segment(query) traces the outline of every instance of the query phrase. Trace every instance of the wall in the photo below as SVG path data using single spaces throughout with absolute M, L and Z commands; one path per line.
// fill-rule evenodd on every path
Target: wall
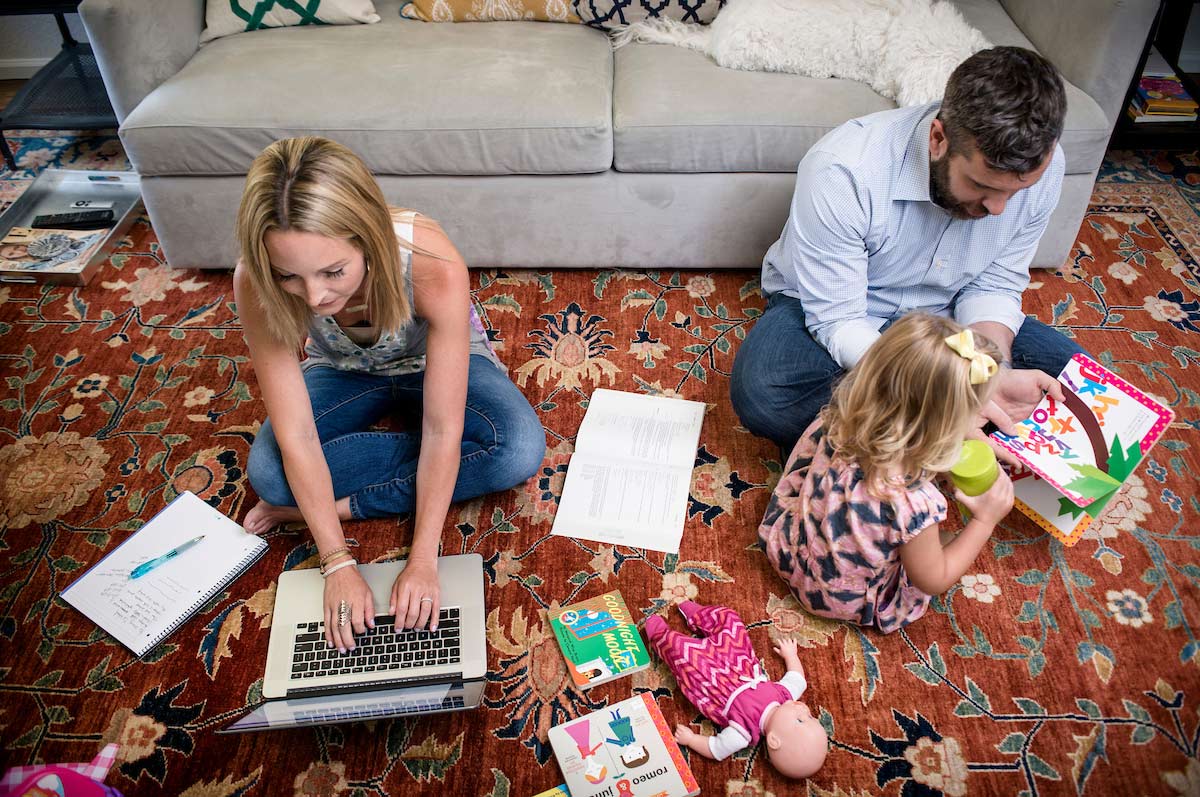
M 1194 5 L 1191 14 L 1187 31 L 1182 46 L 1179 58 L 1179 65 L 1182 70 L 1191 73 L 1200 73 L 1200 5 Z
M 50 14 L 0 16 L 0 79 L 22 79 L 30 77 L 60 51 L 62 40 L 54 16 Z M 87 36 L 78 14 L 67 14 L 66 19 L 72 35 L 79 41 L 87 41 Z

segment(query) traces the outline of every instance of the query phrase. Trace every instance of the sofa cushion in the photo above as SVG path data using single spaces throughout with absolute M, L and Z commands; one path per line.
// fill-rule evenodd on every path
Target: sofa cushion
M 250 15 L 234 0 L 209 0 L 205 8 L 206 24 L 199 41 L 204 43 L 220 37 L 267 28 L 315 24 L 342 24 L 375 23 L 380 19 L 371 0 L 317 0 L 315 7 L 302 9 L 298 6 L 258 3 Z
M 614 165 L 618 170 L 632 172 L 686 172 L 793 171 L 807 150 L 829 130 L 850 119 L 896 106 L 859 82 L 770 73 L 746 72 L 721 68 L 705 55 L 673 46 L 630 44 L 616 51 L 614 63 Z M 1068 113 L 1062 143 L 1069 173 L 1093 172 L 1102 160 L 1111 129 L 1096 101 L 1067 82 Z M 1033 47 L 995 0 L 954 0 L 966 20 L 994 44 Z
M 401 8 L 401 14 L 407 18 L 428 22 L 530 21 L 580 23 L 579 19 L 572 10 L 570 0 L 506 0 L 502 2 L 485 2 L 481 0 L 406 0 Z
M 132 162 L 143 176 L 244 174 L 253 158 L 274 139 L 305 134 L 328 135 L 355 150 L 376 174 L 481 175 L 587 173 L 607 170 L 612 164 L 611 111 L 612 58 L 607 36 L 584 26 L 518 22 L 483 25 L 435 25 L 400 19 L 397 2 L 377 2 L 383 21 L 374 25 L 282 28 L 223 38 L 206 45 L 177 73 L 152 92 L 129 115 L 119 131 Z
M 580 20 L 586 24 L 604 30 L 612 30 L 621 26 L 650 19 L 669 19 L 688 23 L 709 24 L 715 19 L 720 9 L 724 7 L 726 0 L 657 0 L 653 3 L 642 0 L 572 0 L 574 10 Z

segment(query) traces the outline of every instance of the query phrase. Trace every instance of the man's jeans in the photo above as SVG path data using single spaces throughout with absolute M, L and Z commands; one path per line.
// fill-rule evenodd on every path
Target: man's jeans
M 834 381 L 843 371 L 823 346 L 813 339 L 807 328 L 800 300 L 778 292 L 770 297 L 766 311 L 751 330 L 737 352 L 731 382 L 731 397 L 734 408 L 743 425 L 755 434 L 773 440 L 788 452 L 830 398 Z M 1012 344 L 1012 359 L 1015 368 L 1039 369 L 1053 376 L 1057 375 L 1074 354 L 1083 351 L 1074 341 L 1035 319 L 1026 318 Z
M 384 376 L 340 370 L 327 366 L 314 366 L 304 374 L 321 444 L 337 498 L 349 497 L 353 518 L 392 516 L 411 512 L 415 506 L 416 474 L 420 443 L 419 432 L 369 431 L 369 427 L 385 415 L 397 411 L 413 414 L 419 423 L 424 373 Z M 471 355 L 470 360 L 461 457 L 453 501 L 460 501 L 513 487 L 529 479 L 541 465 L 545 450 L 545 433 L 540 420 L 521 392 L 495 364 L 481 355 Z M 247 476 L 257 495 L 272 505 L 297 505 L 284 473 L 280 450 L 268 419 L 253 443 L 248 459 Z

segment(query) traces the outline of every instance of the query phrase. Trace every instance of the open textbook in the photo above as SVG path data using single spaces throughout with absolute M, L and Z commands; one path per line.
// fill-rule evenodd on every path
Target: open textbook
M 1010 468 L 1017 508 L 1067 545 L 1075 544 L 1170 424 L 1173 412 L 1086 356 L 1077 353 L 1058 376 L 1066 399 L 1061 403 L 1046 395 L 1028 419 L 1016 424 L 1016 435 L 992 434 L 1024 464 L 1022 468 Z
M 576 441 L 552 530 L 552 534 L 677 554 L 686 518 L 690 484 L 705 408 L 704 403 L 603 389 L 597 389 L 592 395 Z

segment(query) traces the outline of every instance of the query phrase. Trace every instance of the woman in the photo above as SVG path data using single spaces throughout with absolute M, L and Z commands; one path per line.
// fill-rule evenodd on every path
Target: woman
M 278 140 L 257 157 L 249 172 L 237 220 L 241 257 L 234 274 L 235 299 L 268 416 L 250 451 L 247 476 L 261 500 L 246 516 L 245 528 L 260 534 L 281 521 L 305 520 L 322 557 L 326 640 L 344 652 L 354 648 L 354 637 L 375 624 L 372 596 L 345 542 L 342 521 L 416 512 L 409 561 L 392 587 L 389 610 L 400 627 L 435 627 L 440 607 L 436 557 L 449 503 L 516 486 L 534 474 L 545 453 L 545 432 L 531 406 L 503 372 L 470 306 L 468 273 L 464 261 L 438 225 L 414 212 L 389 209 L 378 185 L 361 160 L 345 147 L 321 137 Z M 379 418 L 396 410 L 420 408 L 420 434 L 370 430 Z M 307 336 L 307 360 L 301 363 L 297 352 Z

